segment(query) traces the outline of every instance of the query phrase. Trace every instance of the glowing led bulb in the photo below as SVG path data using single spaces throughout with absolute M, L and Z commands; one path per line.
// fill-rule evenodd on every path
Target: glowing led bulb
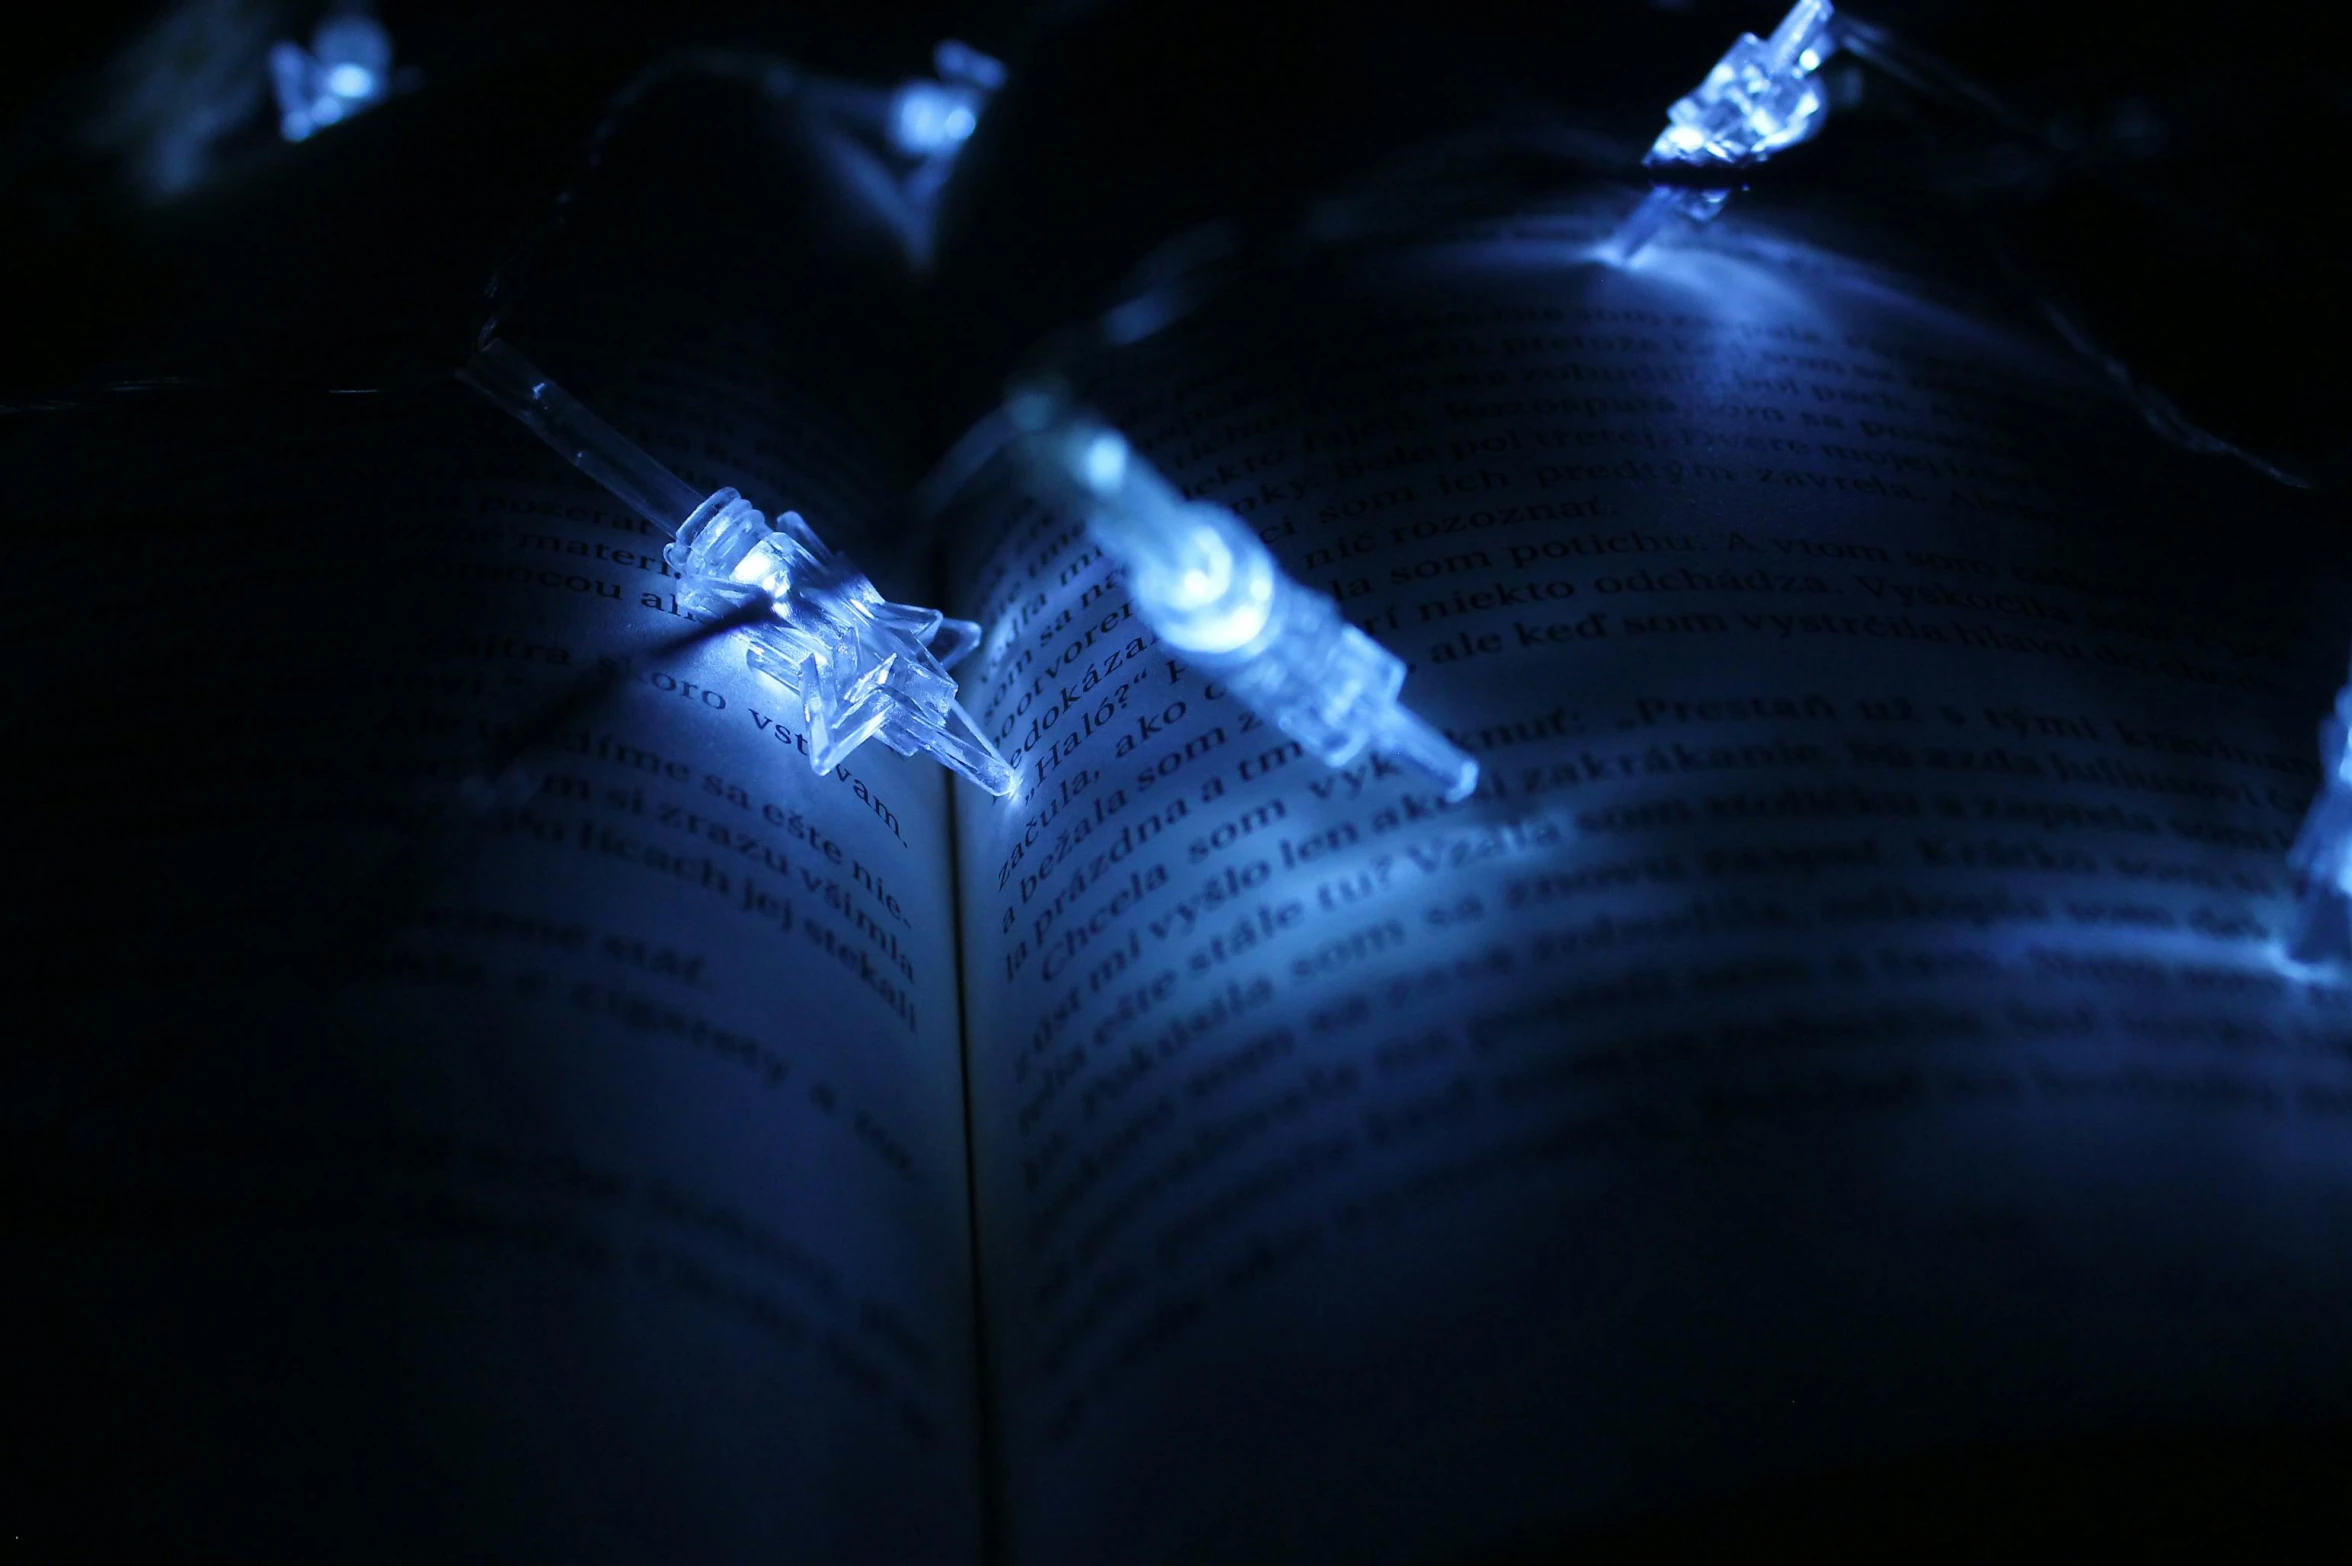
M 2288 856 L 2290 866 L 2302 879 L 2302 896 L 2295 922 L 2285 939 L 2286 955 L 2299 963 L 2318 964 L 2352 957 L 2352 683 L 2338 693 L 2332 714 L 2320 724 L 2322 782 Z
M 678 599 L 691 612 L 717 617 L 765 597 L 773 615 L 745 628 L 749 666 L 800 696 L 812 769 L 828 772 L 870 737 L 906 756 L 921 750 L 997 796 L 1014 793 L 1019 777 L 961 708 L 949 670 L 979 642 L 979 627 L 928 608 L 888 602 L 848 559 L 831 551 L 794 511 L 770 521 L 730 487 L 703 497 L 563 391 L 523 356 L 499 341 L 476 353 L 463 377 L 630 507 L 676 536 L 663 555 L 684 577 Z
M 1813 73 L 1836 49 L 1831 0 L 1798 0 L 1768 40 L 1743 33 L 1694 91 L 1670 106 L 1667 125 L 1644 158 L 1645 168 L 1733 170 L 1758 164 L 1818 132 L 1827 108 Z M 1654 189 L 1605 247 L 1621 262 L 1633 259 L 1669 218 L 1679 215 L 1697 223 L 1711 220 L 1726 202 L 1726 191 L 1685 189 L 1661 185 Z
M 388 98 L 392 84 L 392 47 L 388 32 L 373 18 L 362 13 L 329 17 L 314 32 L 309 48 L 284 39 L 271 46 L 270 71 L 280 111 L 282 136 L 289 141 L 304 141 L 317 130 L 349 118 Z
M 888 130 L 893 147 L 907 156 L 921 158 L 952 157 L 972 135 L 989 100 L 1005 81 L 1005 69 L 1000 61 L 957 40 L 940 42 L 933 54 L 938 80 L 917 78 L 903 83 L 892 96 Z
M 1123 436 L 1049 388 L 1024 388 L 1009 398 L 1004 414 L 1015 432 L 1009 448 L 1036 489 L 1082 514 L 1093 538 L 1127 569 L 1136 610 L 1168 644 L 1328 765 L 1344 766 L 1370 749 L 1424 769 L 1441 780 L 1448 800 L 1466 799 L 1476 787 L 1478 763 L 1398 703 L 1404 663 L 1343 619 L 1332 600 L 1284 575 L 1261 540 L 1222 506 L 1184 500 Z

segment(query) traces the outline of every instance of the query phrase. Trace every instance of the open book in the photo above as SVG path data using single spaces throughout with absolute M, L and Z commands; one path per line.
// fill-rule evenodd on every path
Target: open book
M 469 393 L 169 402 L 10 428 L 11 493 L 57 542 L 23 626 L 74 647 L 24 740 L 59 861 L 61 1041 L 13 1069 L 32 1396 L 13 1399 L 35 1521 L 233 1553 L 1012 1562 L 1471 1558 L 1707 1501 L 2018 1443 L 2341 1421 L 2352 1395 L 2352 991 L 2274 966 L 2285 848 L 2317 781 L 2312 742 L 2352 621 L 2344 555 L 2270 492 L 2162 446 L 2085 371 L 1991 307 L 1756 204 L 1631 271 L 1590 259 L 1632 193 L 1584 187 L 1505 217 L 1386 233 L 1250 277 L 1090 373 L 1082 390 L 1185 490 L 1227 504 L 1413 669 L 1408 697 L 1485 766 L 1463 804 L 1379 763 L 1326 772 L 1159 647 L 1078 527 L 984 471 L 924 530 L 906 520 L 915 480 L 1013 363 L 971 345 L 1095 302 L 1045 296 L 1078 221 L 986 262 L 952 243 L 929 291 L 854 222 L 822 136 L 756 81 L 678 78 L 642 98 L 503 310 L 510 338 L 688 479 L 799 512 L 889 591 L 982 624 L 963 700 L 1025 777 L 1008 801 L 871 746 L 825 775 L 808 767 L 793 702 L 722 636 L 668 656 L 555 725 L 525 759 L 533 782 L 449 846 L 448 802 L 490 745 L 594 671 L 688 632 L 656 535 Z M 1011 144 L 957 200 L 982 213 L 1024 162 Z

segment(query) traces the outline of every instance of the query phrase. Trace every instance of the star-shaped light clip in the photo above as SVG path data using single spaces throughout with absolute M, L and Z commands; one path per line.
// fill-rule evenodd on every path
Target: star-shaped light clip
M 765 597 L 773 613 L 743 629 L 750 667 L 799 695 L 813 769 L 828 771 L 871 737 L 904 755 L 922 751 L 997 796 L 1014 793 L 1019 777 L 961 708 L 949 669 L 978 645 L 979 627 L 929 608 L 889 602 L 848 558 L 831 551 L 795 511 L 770 521 L 731 487 L 701 496 L 573 398 L 510 346 L 495 340 L 475 354 L 463 377 L 646 519 L 676 534 L 663 557 L 686 578 L 679 595 L 683 608 L 716 618 Z
M 1667 124 L 1643 160 L 1645 170 L 1732 174 L 1761 163 L 1819 132 L 1827 107 L 1813 73 L 1837 50 L 1831 0 L 1798 0 L 1768 40 L 1743 33 L 1695 90 L 1669 107 Z M 1658 184 L 1604 247 L 1620 264 L 1633 260 L 1670 218 L 1679 215 L 1697 223 L 1713 219 L 1728 198 L 1728 190 Z

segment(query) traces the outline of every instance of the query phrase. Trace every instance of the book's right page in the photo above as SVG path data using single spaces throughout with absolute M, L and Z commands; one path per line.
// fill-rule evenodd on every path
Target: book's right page
M 979 1242 L 1012 1554 L 1018 1561 L 1447 1557 L 1852 1464 L 1992 1442 L 2340 1418 L 2352 1397 L 2352 1005 L 2343 986 L 2279 968 L 2271 941 L 2290 903 L 2282 856 L 2318 780 L 2313 738 L 2352 632 L 2343 547 L 2308 536 L 2289 496 L 2162 444 L 2084 368 L 1995 316 L 1742 213 L 1627 270 L 1593 256 L 1630 196 L 1608 193 L 1507 222 L 1385 243 L 1249 282 L 1104 367 L 1087 391 L 1185 491 L 1228 504 L 1412 668 L 1406 696 L 1486 769 L 1463 805 L 1378 762 L 1327 772 L 1159 647 L 1082 533 L 1000 489 L 967 502 L 952 579 L 991 633 L 966 698 L 1024 773 L 1018 800 L 958 796 Z

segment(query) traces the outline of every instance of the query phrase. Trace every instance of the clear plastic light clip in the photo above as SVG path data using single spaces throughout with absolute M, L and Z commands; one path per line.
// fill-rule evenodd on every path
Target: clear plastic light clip
M 2319 724 L 2322 782 L 2288 855 L 2289 866 L 2302 880 L 2301 904 L 2284 941 L 2285 956 L 2298 963 L 2316 965 L 2352 959 L 2352 683 L 2338 693 L 2332 713 Z
M 1695 90 L 1669 107 L 1668 124 L 1644 158 L 1644 168 L 1730 172 L 1759 164 L 1819 132 L 1827 106 L 1813 74 L 1837 49 L 1831 0 L 1798 0 L 1767 40 L 1743 33 Z M 1723 208 L 1729 191 L 1658 185 L 1604 247 L 1621 264 L 1633 260 L 1669 219 L 1678 215 L 1694 222 L 1708 222 Z
M 393 50 L 390 36 L 382 24 L 367 14 L 350 13 L 328 17 L 313 33 L 309 47 L 283 39 L 270 48 L 269 66 L 280 113 L 281 134 L 286 141 L 299 142 L 326 127 L 355 116 L 388 98 L 393 88 Z
M 915 78 L 902 83 L 893 93 L 889 115 L 889 137 L 894 149 L 912 158 L 952 157 L 974 133 L 990 98 L 1003 86 L 1007 76 L 1002 61 L 952 38 L 936 45 L 933 58 L 937 79 Z
M 1126 569 L 1136 609 L 1169 646 L 1331 767 L 1345 766 L 1368 750 L 1414 765 L 1438 777 L 1448 800 L 1466 799 L 1476 788 L 1479 763 L 1398 703 L 1405 664 L 1344 619 L 1333 600 L 1284 575 L 1259 537 L 1222 506 L 1184 500 L 1120 433 L 1049 387 L 1017 388 L 1003 410 L 1014 432 L 1008 449 L 1037 493 L 1082 515 L 1093 538 Z
M 949 670 L 978 644 L 980 627 L 924 607 L 888 602 L 848 559 L 831 551 L 796 512 L 784 512 L 773 524 L 730 487 L 703 497 L 580 404 L 510 346 L 495 340 L 475 355 L 462 376 L 641 516 L 676 535 L 663 555 L 684 577 L 678 599 L 692 613 L 718 618 L 764 596 L 773 614 L 743 629 L 750 667 L 799 695 L 812 768 L 828 772 L 870 737 L 906 756 L 921 750 L 996 796 L 1015 793 L 1019 776 L 961 708 Z

